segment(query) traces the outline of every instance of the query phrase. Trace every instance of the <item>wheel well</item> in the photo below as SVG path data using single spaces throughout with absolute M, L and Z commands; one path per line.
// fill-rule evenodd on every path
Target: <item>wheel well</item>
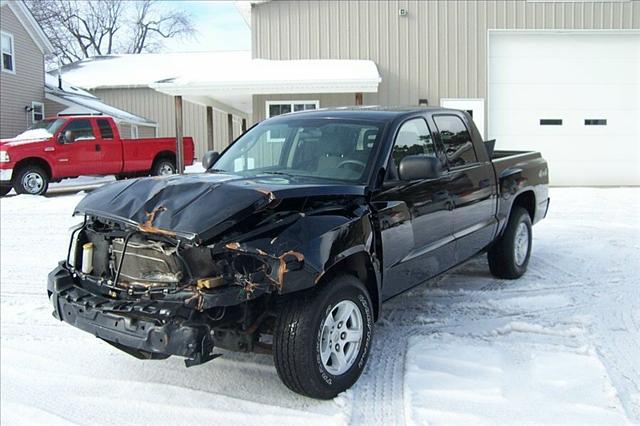
M 524 208 L 528 212 L 532 222 L 534 221 L 536 204 L 535 203 L 535 196 L 533 191 L 527 191 L 518 195 L 515 199 L 512 206 L 512 211 L 515 206 Z
M 345 258 L 332 265 L 322 276 L 318 284 L 320 285 L 341 274 L 349 274 L 355 276 L 364 284 L 368 291 L 372 302 L 374 314 L 374 320 L 378 320 L 379 310 L 379 299 L 378 288 L 376 280 L 376 275 L 370 257 L 364 252 L 359 252 Z
M 176 157 L 174 153 L 170 151 L 163 151 L 159 153 L 158 153 L 154 159 L 153 164 L 154 166 L 159 160 L 164 159 L 168 159 L 174 162 L 174 165 L 176 161 Z
M 48 163 L 44 160 L 40 158 L 36 157 L 30 157 L 21 160 L 17 162 L 14 168 L 17 171 L 25 167 L 30 165 L 34 165 L 40 167 L 47 173 L 47 177 L 50 179 L 52 175 L 51 169 Z

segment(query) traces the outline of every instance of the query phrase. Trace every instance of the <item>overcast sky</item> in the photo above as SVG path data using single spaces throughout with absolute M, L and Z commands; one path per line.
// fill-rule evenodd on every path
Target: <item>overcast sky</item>
M 172 6 L 183 8 L 191 14 L 197 33 L 193 40 L 171 40 L 165 44 L 166 51 L 172 52 L 183 51 L 240 50 L 250 50 L 251 37 L 249 28 L 236 8 L 233 1 L 175 1 Z

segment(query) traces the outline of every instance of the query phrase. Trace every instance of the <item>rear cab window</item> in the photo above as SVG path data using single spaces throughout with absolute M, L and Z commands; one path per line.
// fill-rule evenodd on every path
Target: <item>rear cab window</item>
M 455 115 L 447 114 L 440 114 L 432 116 L 438 130 L 440 140 L 445 150 L 447 160 L 450 168 L 464 167 L 478 162 L 478 160 L 469 131 L 460 117 Z

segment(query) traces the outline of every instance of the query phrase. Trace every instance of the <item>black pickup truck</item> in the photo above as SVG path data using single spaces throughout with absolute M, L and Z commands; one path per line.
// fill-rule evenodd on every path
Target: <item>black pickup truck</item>
M 354 108 L 301 112 L 275 117 L 252 127 L 221 154 L 210 152 L 203 158 L 207 173 L 118 181 L 89 193 L 73 212 L 85 219 L 72 232 L 67 257 L 49 274 L 48 293 L 54 307 L 54 316 L 94 335 L 132 355 L 144 359 L 161 359 L 173 355 L 185 357 L 187 366 L 200 364 L 219 356 L 215 348 L 272 353 L 279 376 L 292 391 L 316 398 L 330 398 L 353 385 L 364 368 L 372 344 L 373 326 L 384 301 L 446 271 L 481 252 L 487 252 L 490 271 L 500 278 L 514 279 L 525 273 L 531 252 L 533 224 L 545 217 L 549 205 L 547 163 L 537 152 L 493 152 L 493 143 L 483 141 L 467 112 L 436 108 L 428 109 Z

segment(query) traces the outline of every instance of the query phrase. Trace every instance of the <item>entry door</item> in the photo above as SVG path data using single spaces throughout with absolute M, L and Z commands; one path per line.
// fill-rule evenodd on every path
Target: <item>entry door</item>
M 436 275 L 452 266 L 454 259 L 454 246 L 452 232 L 452 209 L 451 197 L 447 189 L 446 176 L 434 179 L 415 181 L 400 181 L 398 174 L 398 167 L 402 158 L 408 155 L 424 155 L 437 156 L 435 145 L 426 122 L 423 118 L 414 118 L 404 123 L 399 129 L 388 166 L 389 170 L 385 184 L 386 189 L 374 197 L 373 202 L 379 218 L 384 253 L 383 260 L 385 275 L 383 290 L 383 299 L 387 299 Z
M 96 139 L 94 130 L 90 119 L 74 119 L 65 126 L 61 131 L 63 134 L 67 131 L 71 131 L 74 139 L 73 142 L 61 144 L 56 147 L 55 156 L 58 168 L 61 176 L 74 176 L 95 174 L 99 173 L 99 166 L 102 155 Z
M 122 172 L 123 158 L 123 146 L 121 141 L 115 138 L 114 132 L 109 121 L 105 119 L 97 119 L 95 122 L 97 128 L 93 130 L 97 134 L 96 147 L 100 154 L 100 160 L 96 167 L 100 174 L 116 174 Z
M 495 232 L 497 224 L 495 206 L 497 190 L 493 175 L 493 169 L 490 161 L 480 161 L 485 155 L 479 156 L 475 151 L 469 131 L 461 116 L 450 114 L 439 114 L 432 116 L 438 133 L 438 138 L 444 148 L 449 167 L 448 178 L 449 190 L 451 194 L 454 206 L 453 221 L 453 235 L 456 241 L 455 248 L 456 263 L 461 262 L 476 254 L 491 242 Z
M 485 128 L 485 103 L 484 99 L 454 98 L 441 98 L 440 104 L 442 107 L 466 111 L 473 119 L 474 123 L 483 139 L 485 135 L 484 126 Z

